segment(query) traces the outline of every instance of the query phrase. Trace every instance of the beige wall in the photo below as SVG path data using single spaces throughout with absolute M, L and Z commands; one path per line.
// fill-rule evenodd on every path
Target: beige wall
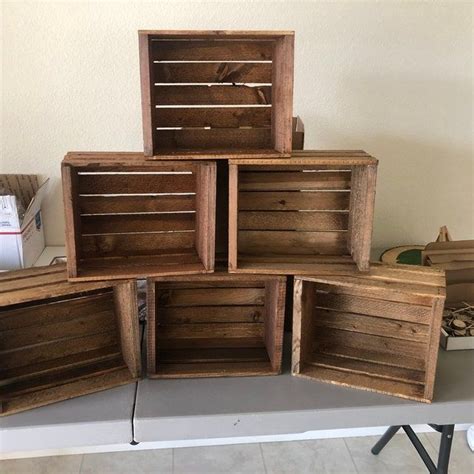
M 59 174 L 61 157 L 69 150 L 142 150 L 137 40 L 137 29 L 292 29 L 296 30 L 295 97 L 294 110 L 305 119 L 307 148 L 362 148 L 380 159 L 374 238 L 374 247 L 430 241 L 437 233 L 438 225 L 447 224 L 455 239 L 473 238 L 472 88 L 473 84 L 472 35 L 473 23 L 471 2 L 312 2 L 105 2 L 3 2 L 3 132 L 0 172 L 40 173 L 52 178 L 51 194 L 45 205 L 45 219 L 48 244 L 62 244 L 64 231 Z

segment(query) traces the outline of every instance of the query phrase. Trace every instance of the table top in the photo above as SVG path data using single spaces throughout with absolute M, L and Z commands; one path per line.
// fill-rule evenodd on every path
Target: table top
M 441 349 L 439 359 L 434 400 L 431 405 L 384 395 L 291 376 L 287 360 L 284 375 L 266 377 L 162 380 L 144 380 L 139 382 L 134 423 L 136 441 L 166 441 L 186 439 L 200 439 L 302 433 L 306 431 L 379 426 L 398 424 L 424 424 L 428 423 L 449 424 L 474 422 L 474 385 L 472 377 L 474 366 L 474 351 L 456 351 L 446 352 Z

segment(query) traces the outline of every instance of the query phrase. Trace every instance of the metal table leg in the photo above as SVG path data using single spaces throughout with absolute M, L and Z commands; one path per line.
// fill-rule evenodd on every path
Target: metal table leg
M 421 442 L 413 430 L 410 425 L 396 426 L 389 427 L 382 437 L 373 447 L 371 451 L 374 455 L 378 454 L 402 427 L 426 466 L 430 474 L 447 474 L 454 430 L 454 425 L 439 425 L 431 424 L 429 426 L 441 434 L 438 462 L 436 466 Z

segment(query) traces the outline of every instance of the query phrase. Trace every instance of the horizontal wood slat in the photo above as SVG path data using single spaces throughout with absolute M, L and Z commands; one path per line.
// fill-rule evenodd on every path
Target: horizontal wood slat
M 111 257 L 120 257 L 154 255 L 165 252 L 169 254 L 178 254 L 186 249 L 194 249 L 194 232 L 173 232 L 169 233 L 130 234 L 112 235 L 102 235 L 82 236 L 80 240 L 82 247 L 84 257 L 88 258 Z M 127 262 L 122 262 L 125 266 Z
M 203 289 L 160 290 L 157 294 L 157 302 L 159 306 L 210 306 L 233 305 L 263 305 L 266 291 L 262 288 L 215 288 L 211 290 Z
M 371 335 L 336 329 L 326 327 L 324 330 L 315 330 L 315 350 L 319 347 L 324 348 L 330 348 L 336 346 L 345 346 L 357 349 L 368 349 L 385 353 L 391 354 L 395 356 L 401 353 L 424 362 L 427 340 L 425 343 L 409 340 L 402 340 L 381 336 Z
M 396 357 L 391 353 L 382 350 L 357 347 L 353 347 L 348 345 L 342 345 L 330 344 L 320 340 L 315 348 L 315 351 L 321 353 L 341 357 L 346 357 L 351 359 L 374 363 L 384 364 L 393 367 L 397 367 L 411 369 L 421 371 L 425 371 L 425 362 L 419 358 L 415 358 L 409 355 L 399 353 Z
M 253 128 L 269 128 L 271 125 L 271 107 L 243 107 L 212 108 L 206 107 L 184 108 L 154 108 L 154 120 L 155 127 L 201 127 L 224 128 L 255 127 Z
M 154 105 L 180 105 L 184 106 L 193 105 L 267 105 L 272 103 L 271 86 L 222 85 L 204 86 L 174 86 L 155 86 L 153 94 Z
M 83 216 L 81 219 L 81 228 L 83 234 L 103 234 L 116 233 L 139 232 L 174 231 L 194 230 L 195 226 L 195 213 L 175 213 L 177 214 L 147 215 L 129 215 Z
M 324 212 L 254 212 L 240 211 L 238 217 L 238 225 L 240 230 L 276 230 L 299 231 L 332 231 L 347 230 L 348 220 L 348 213 Z
M 38 326 L 51 324 L 57 322 L 59 318 L 63 322 L 87 315 L 93 311 L 98 313 L 113 310 L 113 303 L 112 294 L 110 291 L 104 294 L 93 295 L 65 300 L 53 303 L 47 301 L 43 303 L 39 302 L 18 309 L 0 308 L 0 331 L 4 331 L 28 328 L 32 326 Z M 63 269 L 63 278 L 65 278 L 65 274 Z
M 318 308 L 314 322 L 315 328 L 330 328 L 383 336 L 420 342 L 428 342 L 429 334 L 429 326 L 392 319 L 387 319 L 382 317 L 370 316 L 363 314 L 348 313 L 337 311 L 331 311 Z
M 112 197 L 96 196 L 83 196 L 79 198 L 79 212 L 82 214 L 115 214 L 130 213 L 153 212 L 164 212 L 195 211 L 195 195 L 164 195 L 162 196 L 116 196 Z
M 115 331 L 117 327 L 113 311 L 105 311 L 82 316 L 68 321 L 63 321 L 61 317 L 56 321 L 52 323 L 19 328 L 1 332 L 0 335 L 0 351 L 17 350 L 29 346 L 47 343 L 56 340 L 60 340 L 87 334 L 95 334 L 98 330 L 107 329 L 111 331 Z
M 272 67 L 271 63 L 243 63 L 223 62 L 221 63 L 153 63 L 153 69 L 152 76 L 155 83 L 272 83 Z
M 125 364 L 120 356 L 109 360 L 96 362 L 85 366 L 69 368 L 65 368 L 58 374 L 53 373 L 34 377 L 27 380 L 14 382 L 0 387 L 0 397 L 8 400 L 13 399 L 21 395 L 38 391 L 47 388 L 65 384 L 70 381 L 74 381 L 125 368 Z
M 348 372 L 321 367 L 310 367 L 304 369 L 303 375 L 314 379 L 326 381 L 330 380 L 334 383 L 344 386 L 358 388 L 364 388 L 365 390 L 374 391 L 390 395 L 395 395 L 404 398 L 413 399 L 423 401 L 428 401 L 424 396 L 424 390 L 422 386 L 416 384 L 397 381 L 374 377 L 363 374 L 356 374 Z
M 95 334 L 66 339 L 61 341 L 55 341 L 46 343 L 20 351 L 10 351 L 1 354 L 3 368 L 14 368 L 52 360 L 62 357 L 83 352 L 84 351 L 94 350 L 118 344 L 118 340 L 116 332 L 109 331 L 108 328 L 102 330 L 98 328 Z
M 258 254 L 276 254 L 299 255 L 303 254 L 314 255 L 324 254 L 335 255 L 347 253 L 346 248 L 347 238 L 345 232 L 303 232 L 281 231 L 238 231 L 238 247 L 240 252 Z
M 344 190 L 350 188 L 350 172 L 338 171 L 340 172 L 267 172 L 243 172 L 239 174 L 239 191 L 273 191 L 277 190 L 282 191 L 316 190 L 321 189 L 336 190 Z
M 188 60 L 197 61 L 221 61 L 232 60 L 252 61 L 272 60 L 274 41 L 254 40 L 200 40 L 196 39 L 191 41 L 151 40 L 151 61 L 184 61 Z
M 222 363 L 240 361 L 252 362 L 263 361 L 269 361 L 268 355 L 266 351 L 263 347 L 257 348 L 247 348 L 222 348 L 218 349 L 214 348 L 208 349 L 203 348 L 199 349 L 165 350 L 158 350 L 158 358 L 163 364 L 170 363 L 174 364 L 189 363 L 200 363 L 215 362 Z
M 203 129 L 154 130 L 155 138 L 161 149 L 172 151 L 177 149 L 188 150 L 225 150 L 230 148 L 234 149 L 256 149 L 268 147 L 271 142 L 271 130 L 267 128 L 223 128 Z M 221 155 L 226 153 L 221 151 Z
M 417 384 L 422 385 L 424 382 L 425 373 L 421 371 L 399 367 L 390 366 L 383 364 L 358 360 L 350 358 L 318 353 L 314 353 L 312 359 L 308 363 L 312 365 L 318 366 L 341 371 L 379 377 L 385 379 Z
M 191 174 L 89 174 L 82 174 L 79 179 L 79 194 L 134 194 L 157 193 L 193 193 L 196 191 L 195 176 Z
M 241 323 L 256 323 L 263 322 L 264 318 L 263 306 L 259 305 L 240 305 L 238 306 L 200 306 L 178 307 L 160 307 L 159 314 L 161 324 L 203 323 L 224 323 L 228 322 Z
M 241 348 L 264 348 L 264 340 L 260 337 L 234 338 L 230 337 L 226 338 L 213 337 L 211 338 L 180 338 L 176 339 L 164 338 L 158 341 L 156 346 L 162 349 L 192 349 L 211 348 L 218 349 Z M 158 360 L 156 365 L 160 365 Z
M 94 350 L 82 352 L 59 358 L 11 369 L 0 369 L 0 380 L 7 382 L 28 379 L 33 374 L 37 375 L 55 373 L 61 372 L 66 367 L 76 367 L 85 365 L 103 360 L 108 360 L 116 357 L 120 355 L 121 349 L 119 345 L 113 345 Z
M 222 362 L 218 361 L 207 363 L 172 364 L 166 363 L 159 366 L 155 375 L 160 378 L 184 378 L 234 376 L 257 376 L 274 375 L 274 370 L 271 366 L 270 361 L 245 361 L 232 362 L 225 360 Z
M 180 339 L 184 338 L 189 339 L 216 338 L 263 338 L 264 332 L 263 323 L 218 323 L 216 324 L 210 323 L 208 324 L 185 324 L 163 325 L 159 326 L 157 333 L 157 344 L 159 345 L 161 339 Z
M 337 311 L 366 314 L 371 316 L 398 319 L 398 320 L 409 321 L 424 324 L 429 324 L 431 319 L 431 308 L 423 306 L 418 306 L 411 304 L 392 301 L 358 297 L 352 295 L 340 294 L 334 294 L 318 292 L 315 299 L 317 307 L 332 309 Z
M 239 209 L 243 211 L 246 210 L 283 210 L 287 211 L 294 210 L 349 210 L 349 192 L 257 192 L 244 192 L 240 191 L 238 196 L 239 202 Z

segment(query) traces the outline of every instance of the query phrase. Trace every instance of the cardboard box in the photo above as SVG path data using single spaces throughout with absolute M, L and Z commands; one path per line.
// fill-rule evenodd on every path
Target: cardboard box
M 41 209 L 41 203 L 46 193 L 48 179 L 39 187 L 38 177 L 33 175 L 5 174 L 0 176 L 0 270 L 10 270 L 32 266 L 44 249 L 45 245 Z M 19 200 L 25 211 L 23 218 L 19 214 L 17 204 Z

